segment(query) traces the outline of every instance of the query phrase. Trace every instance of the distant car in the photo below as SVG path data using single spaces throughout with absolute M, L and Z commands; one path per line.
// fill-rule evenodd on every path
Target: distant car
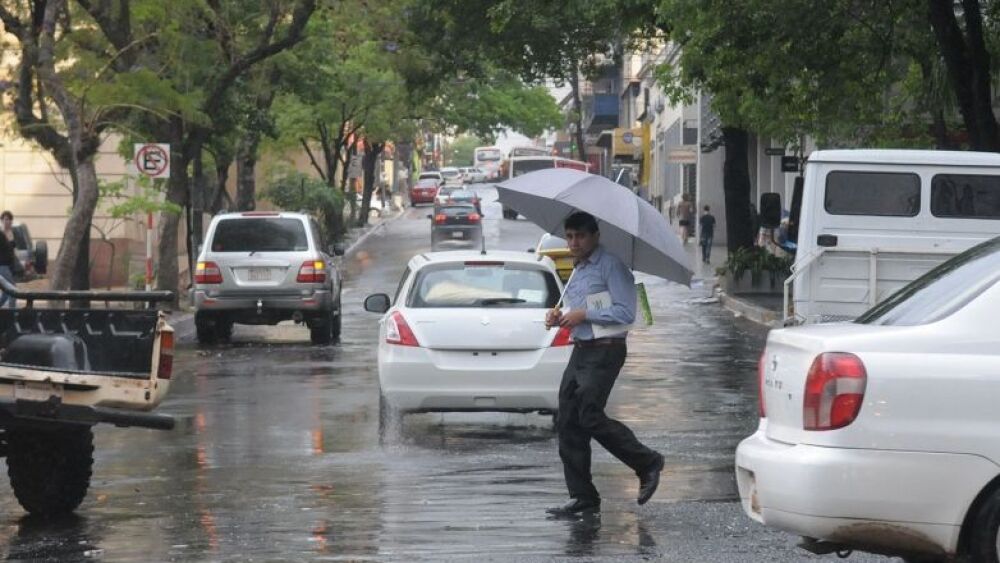
M 466 189 L 456 189 L 448 192 L 447 195 L 447 204 L 451 204 L 466 203 L 474 205 L 481 214 L 481 203 L 480 198 L 475 191 Z
M 426 179 L 435 179 L 443 183 L 444 179 L 440 171 L 425 171 L 420 173 L 418 177 L 418 181 Z
M 435 207 L 435 213 L 431 216 L 432 220 L 431 233 L 432 250 L 436 250 L 444 243 L 454 243 L 458 242 L 478 246 L 482 239 L 482 217 L 475 205 L 464 203 L 455 203 Z
M 208 344 L 231 338 L 233 323 L 274 325 L 287 319 L 309 326 L 312 343 L 327 344 L 338 339 L 341 331 L 341 277 L 330 254 L 343 254 L 339 248 L 326 249 L 318 224 L 306 214 L 281 212 L 245 212 L 217 215 L 211 222 L 198 260 L 194 280 L 195 325 L 199 343 Z
M 443 179 L 443 186 L 455 186 L 460 187 L 463 185 L 464 181 L 463 175 L 459 169 L 454 167 L 444 167 L 440 172 Z
M 995 324 L 1000 308 L 1000 238 L 994 238 L 950 259 L 909 284 L 850 323 L 818 324 L 771 331 L 759 362 L 760 420 L 756 433 L 741 442 L 736 453 L 736 477 L 744 511 L 755 521 L 806 537 L 802 546 L 813 552 L 863 550 L 905 557 L 907 561 L 997 561 L 1000 547 L 1000 419 L 996 405 L 1000 392 L 1000 337 Z
M 568 281 L 571 274 L 574 268 L 574 258 L 565 239 L 557 236 L 546 233 L 540 239 L 535 251 L 538 255 L 548 257 L 554 261 L 559 277 L 564 283 Z
M 13 225 L 12 230 L 14 235 L 15 255 L 24 270 L 15 272 L 16 281 L 28 280 L 32 279 L 37 275 L 43 275 L 47 273 L 48 257 L 47 241 L 40 241 L 33 243 L 28 226 L 22 223 Z
M 433 178 L 419 179 L 410 189 L 409 194 L 411 205 L 434 203 L 437 196 L 440 185 L 440 180 Z
M 442 186 L 438 191 L 433 202 L 437 205 L 443 205 L 448 203 L 450 199 L 450 194 L 462 188 L 454 186 Z
M 380 429 L 401 420 L 401 414 L 416 412 L 482 411 L 554 413 L 558 407 L 558 388 L 573 347 L 569 329 L 545 329 L 543 321 L 546 310 L 556 305 L 562 288 L 551 262 L 528 253 L 503 251 L 455 251 L 422 254 L 411 259 L 400 283 L 394 304 L 386 294 L 374 294 L 365 299 L 365 310 L 383 314 L 379 324 L 378 363 L 380 401 Z
M 471 167 L 461 169 L 465 179 L 466 183 L 481 183 L 487 181 L 487 172 L 481 168 Z

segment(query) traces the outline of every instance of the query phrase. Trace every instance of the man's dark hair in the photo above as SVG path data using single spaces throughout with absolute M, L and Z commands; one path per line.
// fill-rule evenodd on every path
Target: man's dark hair
M 0 220 L 9 218 L 13 221 L 13 216 L 11 212 L 8 210 L 6 210 L 1 213 L 0 214 Z
M 709 205 L 705 205 L 703 210 L 707 212 L 710 211 L 710 207 Z
M 584 212 L 575 212 L 566 218 L 564 222 L 564 229 L 570 229 L 580 231 L 586 231 L 592 234 L 597 233 L 599 230 L 597 220 L 591 214 Z

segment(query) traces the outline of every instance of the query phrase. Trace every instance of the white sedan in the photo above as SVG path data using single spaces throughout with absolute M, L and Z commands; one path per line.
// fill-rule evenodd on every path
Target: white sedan
M 551 259 L 522 252 L 492 251 L 485 254 L 477 251 L 428 252 L 410 260 L 392 304 L 386 294 L 370 295 L 365 301 L 366 311 L 383 313 L 379 328 L 378 359 L 381 417 L 383 425 L 398 412 L 492 411 L 554 413 L 558 407 L 558 388 L 572 349 L 570 334 L 566 329 L 545 329 L 544 315 L 558 300 L 562 287 Z
M 1000 305 L 1000 237 L 953 258 L 907 286 L 852 323 L 788 328 L 771 332 L 759 366 L 761 416 L 758 431 L 739 445 L 736 454 L 736 473 L 743 509 L 754 520 L 806 537 L 803 547 L 817 553 L 855 549 L 922 559 L 944 559 L 959 555 L 971 561 L 997 562 L 1000 545 L 1000 331 L 997 327 Z

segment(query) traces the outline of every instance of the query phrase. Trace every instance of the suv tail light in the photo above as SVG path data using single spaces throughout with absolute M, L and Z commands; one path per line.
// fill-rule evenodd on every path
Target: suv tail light
M 560 327 L 553 340 L 550 346 L 553 347 L 558 347 L 572 345 L 573 343 L 571 331 L 570 327 Z
M 200 284 L 218 284 L 223 282 L 223 280 L 219 266 L 214 262 L 208 261 L 210 262 L 198 262 L 196 266 L 195 279 L 195 283 Z
M 759 410 L 759 418 L 766 418 L 765 380 L 766 360 L 766 348 L 760 356 L 758 363 L 758 388 Z
M 399 311 L 394 311 L 386 321 L 386 342 L 389 344 L 418 347 L 420 346 L 414 334 L 405 319 Z
M 805 430 L 830 430 L 846 427 L 856 419 L 862 405 L 866 387 L 867 373 L 861 360 L 853 354 L 838 352 L 827 352 L 817 356 L 808 372 L 803 399 L 803 425 Z
M 160 336 L 160 353 L 157 372 L 157 379 L 171 379 L 172 371 L 174 344 L 174 335 L 172 331 L 161 331 Z
M 325 261 L 320 260 L 310 260 L 303 263 L 299 270 L 296 280 L 299 283 L 322 283 L 326 281 Z
M 434 220 L 435 224 L 443 224 L 447 221 L 447 216 L 444 214 L 439 214 L 435 215 Z

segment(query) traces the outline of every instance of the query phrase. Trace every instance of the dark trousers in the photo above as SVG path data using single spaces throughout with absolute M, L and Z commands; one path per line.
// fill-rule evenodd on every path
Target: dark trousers
M 593 484 L 591 472 L 591 439 L 596 440 L 599 444 L 638 474 L 652 467 L 658 460 L 658 454 L 638 441 L 632 431 L 622 423 L 608 417 L 603 410 L 626 357 L 626 347 L 623 341 L 618 345 L 590 347 L 575 346 L 561 383 L 559 394 L 558 433 L 560 457 L 563 463 L 565 478 L 570 498 L 598 500 L 600 496 Z
M 704 237 L 700 240 L 702 251 L 702 258 L 703 262 L 707 263 L 710 261 L 710 257 L 713 243 L 713 237 L 709 236 L 710 237 Z

